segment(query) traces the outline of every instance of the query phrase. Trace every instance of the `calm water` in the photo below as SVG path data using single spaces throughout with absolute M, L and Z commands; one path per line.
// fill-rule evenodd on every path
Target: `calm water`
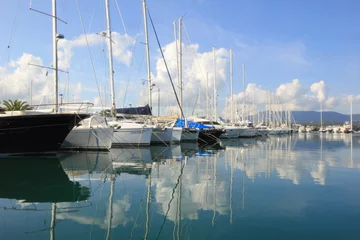
M 224 141 L 218 146 L 200 148 L 193 144 L 186 144 L 170 147 L 154 147 L 137 150 L 127 149 L 114 149 L 110 153 L 98 152 L 62 153 L 52 158 L 17 158 L 1 159 L 0 178 L 0 239 L 154 239 L 360 239 L 360 137 L 337 134 L 301 134 L 290 137 L 274 137 L 233 141 Z

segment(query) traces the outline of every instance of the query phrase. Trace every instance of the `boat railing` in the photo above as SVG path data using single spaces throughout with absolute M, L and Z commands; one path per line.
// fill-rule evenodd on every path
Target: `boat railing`
M 58 108 L 60 113 L 69 113 L 67 112 L 76 113 L 84 112 L 86 113 L 90 111 L 90 110 L 94 105 L 93 103 L 87 102 L 74 102 L 72 103 L 64 103 L 58 104 Z M 31 105 L 31 110 L 27 110 L 27 112 L 50 112 L 54 112 L 55 106 L 55 104 L 40 104 L 38 105 Z

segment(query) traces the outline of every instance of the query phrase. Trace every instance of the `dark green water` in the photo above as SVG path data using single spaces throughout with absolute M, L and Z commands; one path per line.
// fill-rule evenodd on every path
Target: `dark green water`
M 0 239 L 80 239 L 288 239 L 360 239 L 360 137 L 337 134 L 310 134 L 287 137 L 275 137 L 222 142 L 219 146 L 204 149 L 192 144 L 184 144 L 171 147 L 154 147 L 137 150 L 127 149 L 114 149 L 110 153 L 98 152 L 60 153 L 54 158 L 0 158 Z

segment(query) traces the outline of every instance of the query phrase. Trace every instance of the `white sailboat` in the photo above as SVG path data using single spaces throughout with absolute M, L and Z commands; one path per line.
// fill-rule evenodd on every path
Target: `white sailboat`
M 115 92 L 114 87 L 114 73 L 113 68 L 112 41 L 110 20 L 109 1 L 105 0 L 106 10 L 107 28 L 107 32 L 106 37 L 108 40 L 109 64 L 110 71 L 110 82 L 111 94 L 112 106 L 111 110 L 112 120 L 108 122 L 110 126 L 114 127 L 113 146 L 122 146 L 126 145 L 139 146 L 146 146 L 150 145 L 152 130 L 152 128 L 147 126 L 144 124 L 137 123 L 131 120 L 122 119 L 117 119 L 116 116 Z
M 76 126 L 73 128 L 64 141 L 61 146 L 61 149 L 77 149 L 96 150 L 108 150 L 111 148 L 113 139 L 114 128 L 110 127 L 107 123 L 105 117 L 95 116 L 91 116 L 91 117 L 83 120 Z
M 144 28 L 145 36 L 145 46 L 146 54 L 147 70 L 148 92 L 148 97 L 149 107 L 152 108 L 152 88 L 154 85 L 152 84 L 150 66 L 150 55 L 149 46 L 148 33 L 147 16 L 146 11 L 147 9 L 146 0 L 142 0 Z M 172 142 L 172 135 L 173 131 L 172 127 L 164 127 L 160 126 L 157 124 L 147 125 L 152 128 L 152 132 L 151 141 L 152 144 L 167 144 Z
M 182 84 L 182 32 L 182 18 L 183 17 L 179 18 L 179 24 L 178 22 L 179 27 L 178 31 L 179 39 L 179 41 L 177 37 L 176 22 L 174 22 L 174 33 L 176 48 L 177 72 L 178 70 L 178 84 L 180 100 L 179 99 L 180 106 L 179 111 L 180 111 L 179 115 L 182 116 L 182 89 L 183 91 Z M 190 142 L 195 142 L 198 140 L 199 134 L 199 129 L 193 128 L 189 128 L 185 119 L 184 121 L 184 125 L 182 128 L 181 141 Z M 179 42 L 179 47 L 178 44 L 178 40 Z

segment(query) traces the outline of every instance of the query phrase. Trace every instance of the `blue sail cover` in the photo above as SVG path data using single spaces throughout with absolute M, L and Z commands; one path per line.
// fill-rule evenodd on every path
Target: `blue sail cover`
M 147 105 L 143 107 L 121 108 L 116 109 L 116 113 L 126 114 L 139 115 L 152 115 L 151 108 L 150 109 L 149 105 Z
M 211 126 L 207 126 L 203 124 L 198 123 L 191 121 L 187 121 L 189 129 L 190 128 L 196 128 L 201 129 L 214 128 Z M 178 118 L 174 126 L 176 127 L 180 127 L 184 128 L 185 126 L 185 120 L 179 119 Z

